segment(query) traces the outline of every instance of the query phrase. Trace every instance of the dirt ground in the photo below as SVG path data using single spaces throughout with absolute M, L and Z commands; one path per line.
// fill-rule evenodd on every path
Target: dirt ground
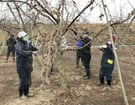
M 35 60 L 34 65 L 34 70 L 32 74 L 32 81 L 33 81 L 32 85 L 30 89 L 30 92 L 34 94 L 34 97 L 29 98 L 24 100 L 21 100 L 18 96 L 18 76 L 16 71 L 16 67 L 14 61 L 13 63 L 11 58 L 10 58 L 8 63 L 5 63 L 5 56 L 1 56 L 0 59 L 0 105 L 125 105 L 125 104 L 122 91 L 118 74 L 117 68 L 116 66 L 113 72 L 113 80 L 111 88 L 107 89 L 106 86 L 103 86 L 99 87 L 96 85 L 98 82 L 98 78 L 100 66 L 100 62 L 102 53 L 96 49 L 92 48 L 91 72 L 91 78 L 88 80 L 84 80 L 82 76 L 85 74 L 84 70 L 85 69 L 81 68 L 76 69 L 75 60 L 75 52 L 73 51 L 69 51 L 64 54 L 64 66 L 66 74 L 68 80 L 68 84 L 67 89 L 63 89 L 61 88 L 60 75 L 57 67 L 55 67 L 54 72 L 54 74 L 50 76 L 51 85 L 47 87 L 41 89 L 40 86 L 42 82 L 40 76 L 41 72 L 41 66 L 39 65 L 37 60 Z M 123 80 L 129 104 L 130 105 L 135 105 L 135 91 L 134 93 L 135 87 L 135 64 L 134 60 L 135 60 L 131 55 L 129 50 L 123 50 L 119 51 L 118 49 L 118 53 L 120 64 Z

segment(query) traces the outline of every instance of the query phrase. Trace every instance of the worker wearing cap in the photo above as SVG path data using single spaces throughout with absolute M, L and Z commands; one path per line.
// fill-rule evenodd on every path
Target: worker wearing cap
M 29 43 L 29 36 L 26 32 L 22 31 L 18 33 L 17 39 L 18 41 L 15 47 L 16 47 L 16 61 L 17 71 L 19 78 L 19 94 L 20 98 L 25 98 L 29 96 L 29 88 L 31 84 L 31 73 L 33 69 L 32 64 L 32 54 L 37 53 L 37 48 L 33 46 Z
M 101 66 L 99 74 L 99 78 L 100 82 L 99 81 L 98 86 L 104 85 L 105 81 L 104 83 L 104 80 L 106 77 L 107 85 L 107 86 L 111 86 L 112 78 L 112 74 L 114 67 L 114 60 L 115 58 L 113 50 L 111 41 L 108 41 L 105 45 L 101 46 L 100 49 L 103 53 L 101 61 Z

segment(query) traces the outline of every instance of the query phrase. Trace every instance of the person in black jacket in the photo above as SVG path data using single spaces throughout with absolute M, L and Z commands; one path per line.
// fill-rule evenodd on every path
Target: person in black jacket
M 83 64 L 86 72 L 86 75 L 83 76 L 85 80 L 86 79 L 90 79 L 91 71 L 90 73 L 90 68 L 91 54 L 91 42 L 90 44 L 91 38 L 86 34 L 83 35 L 83 41 L 82 39 L 83 42 L 82 55 Z
M 26 32 L 22 31 L 18 33 L 17 41 L 18 39 L 18 41 L 15 47 L 16 49 L 16 61 L 17 71 L 19 78 L 19 95 L 21 98 L 25 98 L 29 96 L 29 89 L 31 85 L 31 73 L 33 70 L 32 64 L 33 62 L 32 54 L 37 53 L 37 48 L 31 45 L 31 43 L 29 43 L 28 34 Z
M 106 77 L 107 85 L 107 86 L 111 86 L 112 78 L 112 74 L 114 67 L 114 60 L 115 58 L 111 42 L 109 41 L 108 40 L 107 44 L 104 45 L 100 47 L 100 49 L 103 53 L 101 61 L 101 66 L 99 74 L 99 78 L 100 82 L 98 83 L 99 87 L 100 85 L 104 85 L 105 81 L 104 83 L 104 77 Z
M 16 41 L 13 34 L 12 33 L 7 41 L 7 49 L 6 62 L 8 62 L 8 57 L 9 59 L 10 54 L 12 54 L 13 60 L 14 62 L 15 60 L 15 47 Z

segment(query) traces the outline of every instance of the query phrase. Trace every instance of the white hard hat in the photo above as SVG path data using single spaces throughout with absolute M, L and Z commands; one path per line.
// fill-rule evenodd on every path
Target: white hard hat
M 18 38 L 22 38 L 26 36 L 28 34 L 26 32 L 22 31 L 18 33 Z

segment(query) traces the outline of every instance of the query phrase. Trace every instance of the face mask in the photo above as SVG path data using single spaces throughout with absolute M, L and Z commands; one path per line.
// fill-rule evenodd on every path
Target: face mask
M 28 36 L 24 36 L 22 39 L 27 42 L 29 42 L 29 36 L 27 35 Z
M 107 44 L 110 44 L 108 45 L 112 44 L 111 41 L 108 41 Z

